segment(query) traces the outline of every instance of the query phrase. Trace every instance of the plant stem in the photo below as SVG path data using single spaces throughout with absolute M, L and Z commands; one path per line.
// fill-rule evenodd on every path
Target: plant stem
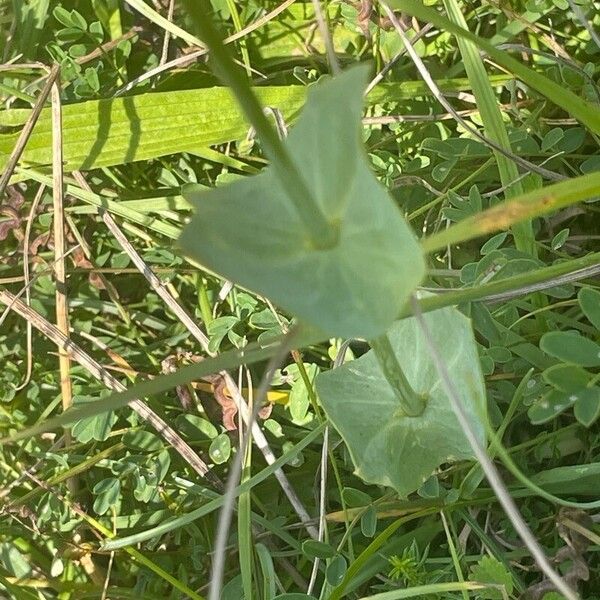
M 405 414 L 410 417 L 415 417 L 420 415 L 424 410 L 426 403 L 424 396 L 416 393 L 411 386 L 402 369 L 398 361 L 388 337 L 384 334 L 374 339 L 369 341 L 369 343 L 377 359 L 386 379 L 394 391 Z
M 253 92 L 247 77 L 242 76 L 208 15 L 201 14 L 193 2 L 187 0 L 185 4 L 199 31 L 202 40 L 210 50 L 214 70 L 223 83 L 228 86 L 238 101 L 242 110 L 255 129 L 266 153 L 273 166 L 273 170 L 286 190 L 295 207 L 297 213 L 304 225 L 314 247 L 322 249 L 334 246 L 338 240 L 339 230 L 328 221 L 286 148 L 269 122 L 258 100 Z
M 542 188 L 530 191 L 506 201 L 475 215 L 464 219 L 439 233 L 427 237 L 422 243 L 423 250 L 428 253 L 442 249 L 449 245 L 459 244 L 483 235 L 506 229 L 518 222 L 538 217 L 561 209 L 590 198 L 596 197 L 600 192 L 600 173 L 595 172 Z

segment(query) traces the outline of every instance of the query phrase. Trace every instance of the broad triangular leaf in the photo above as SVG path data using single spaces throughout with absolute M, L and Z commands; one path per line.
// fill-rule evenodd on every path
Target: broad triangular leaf
M 196 214 L 179 239 L 184 250 L 212 270 L 246 287 L 269 297 L 283 308 L 331 335 L 373 337 L 387 329 L 424 274 L 424 261 L 415 237 L 391 198 L 372 173 L 359 136 L 363 94 L 368 70 L 358 67 L 311 88 L 305 110 L 286 142 L 287 149 L 319 208 L 339 232 L 338 242 L 332 248 L 316 249 L 281 181 L 271 166 L 259 175 L 208 192 L 192 191 L 183 194 L 196 206 Z
M 419 488 L 435 469 L 444 463 L 473 457 L 472 450 L 454 414 L 429 353 L 419 325 L 413 317 L 395 323 L 387 333 L 401 367 L 414 390 L 428 395 L 427 407 L 419 417 L 407 417 L 400 408 L 398 401 L 382 372 L 372 350 L 358 359 L 333 370 L 320 374 L 316 381 L 317 391 L 325 411 L 346 442 L 359 476 L 368 482 L 394 487 L 401 496 L 405 496 Z M 452 377 L 471 422 L 482 445 L 485 441 L 486 400 L 484 384 L 477 351 L 469 319 L 453 308 L 445 308 L 423 315 L 435 343 Z

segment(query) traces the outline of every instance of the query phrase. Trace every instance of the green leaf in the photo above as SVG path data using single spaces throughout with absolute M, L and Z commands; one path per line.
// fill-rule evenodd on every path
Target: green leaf
M 185 251 L 210 269 L 248 288 L 267 296 L 282 307 L 328 334 L 347 337 L 376 337 L 388 327 L 424 274 L 424 261 L 415 237 L 390 197 L 373 176 L 360 139 L 362 93 L 366 84 L 367 69 L 356 66 L 340 76 L 311 88 L 305 109 L 286 142 L 286 146 L 314 201 L 336 236 L 334 244 L 325 248 L 315 244 L 295 208 L 294 201 L 271 167 L 255 177 L 204 193 L 195 191 L 183 194 L 196 206 L 196 214 L 181 236 L 180 242 Z
M 307 419 L 307 414 L 310 402 L 309 392 L 304 381 L 299 374 L 295 377 L 291 387 L 289 398 L 288 407 L 293 423 L 300 425 Z M 305 363 L 304 365 L 309 381 L 314 381 L 318 370 L 318 365 L 311 363 Z M 287 369 L 288 373 L 293 370 Z
M 505 591 L 508 595 L 512 594 L 513 588 L 513 583 L 511 575 L 503 564 L 495 558 L 484 556 L 471 570 L 470 580 L 482 583 L 498 585 L 504 586 Z M 501 600 L 505 597 L 500 589 L 488 588 L 477 593 L 479 598 L 491 600 Z
M 582 288 L 578 294 L 578 299 L 582 310 L 589 321 L 600 331 L 600 292 L 590 288 Z
M 213 439 L 209 447 L 209 454 L 212 461 L 216 464 L 221 464 L 228 461 L 231 451 L 231 441 L 229 436 L 225 433 L 222 433 L 214 439 Z
M 408 417 L 401 411 L 395 394 L 387 382 L 372 351 L 353 361 L 333 370 L 320 374 L 316 381 L 317 390 L 324 408 L 333 424 L 340 432 L 349 449 L 358 475 L 367 482 L 394 487 L 402 497 L 419 488 L 435 469 L 444 463 L 473 457 L 472 450 L 453 412 L 428 351 L 422 332 L 414 317 L 395 323 L 387 333 L 398 360 L 414 392 L 427 395 L 427 405 L 419 417 Z M 446 308 L 423 315 L 436 345 L 453 377 L 466 411 L 481 443 L 485 443 L 486 396 L 476 345 L 469 320 L 455 308 Z
M 552 389 L 535 402 L 528 410 L 528 416 L 533 424 L 541 424 L 551 420 L 572 406 L 577 399 L 573 391 L 567 392 L 557 389 Z
M 149 431 L 129 429 L 123 436 L 123 443 L 129 448 L 137 451 L 150 452 L 154 452 L 159 450 L 163 447 L 163 443 L 161 439 Z
M 367 506 L 372 503 L 372 498 L 368 494 L 363 491 L 350 487 L 345 487 L 342 491 L 342 495 L 344 500 L 348 507 L 356 507 Z
M 486 241 L 482 246 L 480 252 L 483 256 L 499 248 L 504 242 L 508 236 L 508 232 L 503 232 L 493 236 Z
M 105 413 L 79 420 L 73 424 L 71 432 L 77 441 L 81 443 L 86 443 L 92 440 L 103 441 L 107 439 L 112 429 L 113 425 L 117 422 L 118 418 L 113 412 L 105 412 Z M 94 398 L 74 397 L 74 405 L 77 406 L 96 401 Z
M 326 579 L 330 586 L 334 587 L 340 584 L 347 570 L 347 562 L 343 555 L 337 555 L 331 560 L 326 569 Z
M 570 495 L 590 495 L 597 496 L 598 491 L 600 484 L 600 462 L 581 465 L 574 465 L 554 468 L 531 476 L 531 481 L 545 490 L 552 493 L 564 493 Z
M 7 542 L 0 543 L 0 561 L 7 570 L 17 578 L 25 578 L 31 575 L 32 570 L 31 566 L 26 558 L 15 545 Z
M 374 506 L 369 506 L 363 514 L 360 521 L 361 529 L 362 534 L 367 538 L 372 538 L 375 534 L 377 526 L 377 514 L 376 510 Z
M 586 367 L 593 367 L 600 366 L 600 345 L 574 332 L 549 332 L 542 336 L 540 343 L 540 348 L 545 352 L 563 361 Z
M 112 476 L 99 482 L 93 487 L 93 492 L 96 497 L 93 506 L 95 512 L 99 515 L 106 513 L 111 506 L 115 505 L 119 498 L 120 494 L 120 481 Z
M 307 540 L 302 543 L 302 551 L 304 555 L 311 559 L 319 558 L 324 559 L 334 557 L 336 552 L 333 547 L 326 543 L 315 540 Z
M 557 250 L 561 248 L 564 244 L 568 238 L 570 234 L 570 229 L 568 228 L 563 229 L 554 236 L 551 242 L 551 247 L 553 250 Z
M 216 428 L 211 422 L 196 415 L 189 414 L 177 416 L 176 424 L 179 431 L 193 441 L 199 441 L 209 439 L 213 439 L 218 436 L 218 432 Z
M 600 415 L 600 388 L 596 387 L 582 389 L 576 394 L 577 398 L 574 409 L 574 415 L 579 422 L 586 427 L 590 427 L 598 418 Z
M 558 127 L 552 129 L 546 134 L 542 140 L 541 149 L 544 153 L 557 144 L 564 136 L 564 132 L 562 128 Z
M 438 478 L 434 476 L 429 477 L 417 491 L 418 494 L 423 498 L 439 498 L 440 494 L 440 487 Z
M 586 387 L 592 377 L 590 373 L 575 365 L 561 363 L 548 368 L 542 374 L 543 379 L 548 383 L 556 388 L 565 392 L 571 392 Z
M 210 322 L 207 328 L 207 332 L 210 338 L 209 347 L 209 351 L 216 353 L 219 349 L 221 343 L 223 339 L 229 332 L 240 320 L 234 316 L 222 316 L 224 317 L 219 317 Z
M 65 9 L 61 6 L 56 6 L 53 10 L 53 16 L 63 25 L 67 27 L 71 27 L 75 25 L 74 24 L 69 11 Z
M 87 22 L 83 17 L 77 10 L 73 9 L 70 14 L 71 21 L 73 26 L 77 27 L 85 32 L 87 29 Z

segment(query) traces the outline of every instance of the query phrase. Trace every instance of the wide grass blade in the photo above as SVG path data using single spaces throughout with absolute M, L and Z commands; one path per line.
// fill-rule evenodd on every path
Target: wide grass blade
M 63 106 L 63 148 L 65 172 L 81 169 L 92 169 L 159 157 L 184 151 L 205 153 L 208 146 L 220 144 L 244 138 L 249 126 L 230 91 L 222 86 L 203 89 L 150 93 L 129 97 L 79 102 Z M 292 121 L 305 103 L 307 87 L 299 85 L 255 87 L 254 92 L 263 106 L 277 107 L 286 121 Z M 43 109 L 23 154 L 22 164 L 49 165 L 52 159 L 51 138 L 51 114 L 49 109 Z M 431 94 L 421 80 L 378 85 L 365 99 L 368 107 Z M 0 127 L 15 128 L 26 122 L 32 110 L 16 108 L 0 112 Z M 0 133 L 0 170 L 4 169 L 19 133 Z M 440 88 L 446 92 L 457 92 L 470 90 L 470 83 L 465 77 L 438 81 Z M 513 78 L 503 74 L 492 77 L 493 85 L 500 85 Z M 177 113 L 173 114 L 173 106 L 177 106 Z

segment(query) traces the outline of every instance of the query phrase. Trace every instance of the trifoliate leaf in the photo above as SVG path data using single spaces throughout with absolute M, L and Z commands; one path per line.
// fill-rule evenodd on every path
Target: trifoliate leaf
M 239 284 L 266 296 L 304 321 L 333 336 L 374 338 L 388 328 L 424 274 L 424 260 L 414 235 L 390 196 L 372 174 L 360 137 L 363 92 L 369 70 L 361 66 L 312 87 L 303 113 L 284 144 L 315 205 L 315 211 L 320 211 L 332 230 L 336 231 L 335 242 L 329 247 L 320 247 L 299 216 L 281 176 L 270 167 L 258 175 L 206 192 L 191 189 L 183 194 L 195 205 L 196 214 L 179 239 L 183 249 L 208 268 Z

